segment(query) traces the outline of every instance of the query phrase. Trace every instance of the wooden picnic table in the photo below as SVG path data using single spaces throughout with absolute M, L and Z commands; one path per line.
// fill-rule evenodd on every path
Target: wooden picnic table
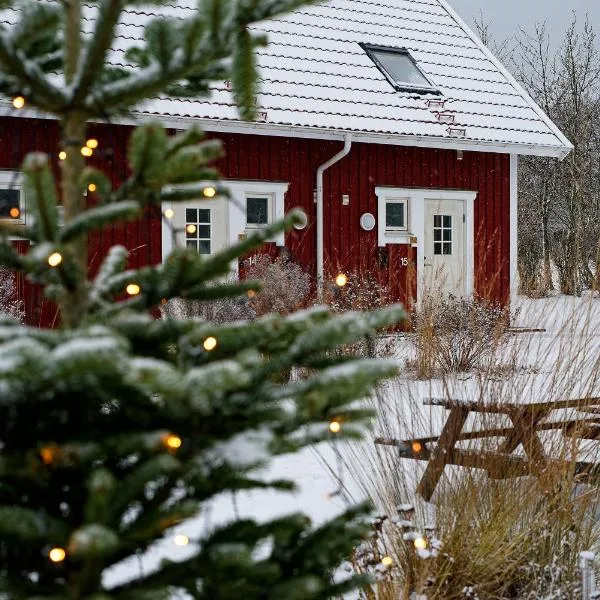
M 418 493 L 427 501 L 431 499 L 446 465 L 485 469 L 491 478 L 497 479 L 532 475 L 538 478 L 544 490 L 548 491 L 548 482 L 544 480 L 553 466 L 566 466 L 566 461 L 548 456 L 539 435 L 541 431 L 562 430 L 564 435 L 581 439 L 600 440 L 600 398 L 589 398 L 521 404 L 509 403 L 491 403 L 430 398 L 424 401 L 424 405 L 439 406 L 449 411 L 440 435 L 403 440 L 375 439 L 376 444 L 395 446 L 401 457 L 427 461 L 427 466 L 417 488 Z M 470 413 L 503 415 L 511 420 L 511 426 L 479 429 L 474 431 L 462 431 Z M 485 438 L 504 438 L 496 450 L 467 450 L 455 447 L 458 442 Z M 575 472 L 582 481 L 600 478 L 600 465 L 577 460 L 574 464 Z M 554 410 L 574 409 L 592 416 L 584 416 L 548 422 L 548 417 Z M 520 445 L 524 449 L 524 455 L 513 454 Z

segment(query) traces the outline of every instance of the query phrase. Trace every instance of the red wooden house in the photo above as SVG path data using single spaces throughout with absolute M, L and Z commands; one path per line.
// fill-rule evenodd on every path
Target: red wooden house
M 327 282 L 339 272 L 375 275 L 401 301 L 410 301 L 431 286 L 457 294 L 479 294 L 505 301 L 516 291 L 517 214 L 517 156 L 531 154 L 563 158 L 571 150 L 571 144 L 444 0 L 332 0 L 302 8 L 287 16 L 255 27 L 269 36 L 269 46 L 259 52 L 260 76 L 259 121 L 246 123 L 238 118 L 228 81 L 215 81 L 208 100 L 156 98 L 138 109 L 137 122 L 157 118 L 176 131 L 197 123 L 225 143 L 226 154 L 218 166 L 229 183 L 236 203 L 216 197 L 173 207 L 177 225 L 196 224 L 195 233 L 175 242 L 195 247 L 200 253 L 212 253 L 296 207 L 303 211 L 306 223 L 274 241 L 315 276 L 317 282 Z M 16 116 L 7 103 L 0 125 L 0 198 L 6 198 L 2 210 L 26 200 L 6 191 L 15 183 L 23 156 L 33 150 L 58 153 L 58 124 L 21 110 Z M 137 222 L 108 230 L 90 240 L 90 267 L 93 272 L 108 247 L 119 242 L 130 248 L 132 265 L 155 263 L 167 255 L 174 242 L 158 213 Z M 125 177 L 125 152 L 131 121 L 93 126 L 101 150 L 90 160 L 120 180 Z M 112 54 L 114 63 L 124 62 L 124 51 L 143 36 L 145 22 L 153 16 L 146 12 L 128 11 Z M 47 324 L 55 317 L 35 293 L 23 291 L 30 323 Z M 155 13 L 188 14 L 196 0 L 175 0 Z

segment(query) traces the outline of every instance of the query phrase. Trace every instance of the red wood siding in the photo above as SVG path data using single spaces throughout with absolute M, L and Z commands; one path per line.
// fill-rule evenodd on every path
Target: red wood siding
M 327 275 L 332 277 L 339 272 L 354 273 L 367 270 L 388 286 L 399 300 L 407 301 L 414 296 L 415 274 L 405 267 L 396 268 L 403 256 L 409 257 L 409 264 L 416 264 L 416 251 L 407 246 L 387 247 L 387 261 L 383 260 L 377 245 L 377 231 L 365 232 L 360 228 L 359 219 L 364 212 L 377 213 L 376 186 L 410 187 L 477 190 L 478 195 L 475 205 L 475 273 L 477 294 L 499 300 L 507 300 L 509 292 L 509 155 L 465 152 L 463 160 L 458 161 L 456 151 L 369 144 L 354 142 L 350 154 L 325 172 L 324 181 L 325 220 L 324 225 L 325 260 Z M 286 199 L 286 210 L 301 206 L 309 216 L 309 225 L 303 230 L 294 230 L 286 234 L 286 244 L 292 257 L 313 274 L 315 267 L 315 207 L 313 194 L 316 168 L 342 148 L 341 142 L 307 139 L 234 134 L 212 135 L 224 141 L 225 153 L 218 166 L 224 178 L 237 179 L 285 181 L 290 183 Z M 91 237 L 89 244 L 90 275 L 94 274 L 108 248 L 114 244 L 123 244 L 131 250 L 130 267 L 160 262 L 161 258 L 161 231 L 160 214 L 157 210 L 143 219 L 106 230 Z M 52 121 L 3 117 L 0 121 L 0 169 L 18 169 L 27 152 L 42 151 L 53 154 L 56 170 L 60 125 Z M 127 176 L 126 150 L 131 128 L 111 125 L 97 125 L 90 128 L 89 134 L 99 139 L 100 147 L 89 163 L 102 168 L 117 185 Z M 55 319 L 38 308 L 40 291 L 26 292 L 24 282 L 21 287 L 31 298 L 26 299 L 32 311 L 29 322 L 36 325 L 50 325 Z M 349 206 L 341 205 L 344 193 L 350 196 Z
M 156 210 L 145 218 L 118 227 L 110 228 L 91 236 L 88 245 L 89 251 L 90 277 L 94 276 L 107 250 L 114 244 L 122 244 L 130 250 L 129 267 L 134 268 L 159 262 L 161 258 L 161 233 L 160 212 Z M 47 153 L 51 155 L 55 172 L 58 178 L 58 158 L 60 134 L 59 125 L 56 121 L 1 117 L 0 122 L 0 169 L 18 171 L 26 154 L 36 151 Z M 98 138 L 100 144 L 99 149 L 88 163 L 102 169 L 117 186 L 127 175 L 126 149 L 131 128 L 106 125 L 95 125 L 89 128 L 89 136 Z M 56 307 L 43 298 L 43 290 L 38 286 L 32 285 L 23 278 L 17 278 L 17 285 L 20 296 L 25 302 L 27 323 L 35 326 L 50 327 L 58 322 Z M 26 252 L 26 242 L 20 241 L 16 244 L 21 252 Z M 94 199 L 91 194 L 89 201 L 93 205 Z
M 349 155 L 325 172 L 324 183 L 325 220 L 324 225 L 325 265 L 330 278 L 340 271 L 351 273 L 363 270 L 376 271 L 380 280 L 387 283 L 400 300 L 407 301 L 406 290 L 416 283 L 397 285 L 408 275 L 393 271 L 393 257 L 386 267 L 378 267 L 377 231 L 365 232 L 359 226 L 360 216 L 365 212 L 377 213 L 376 186 L 409 187 L 474 190 L 479 193 L 475 203 L 475 262 L 476 290 L 479 295 L 495 300 L 507 301 L 509 293 L 509 254 L 510 246 L 509 213 L 509 155 L 465 152 L 462 160 L 458 160 L 456 151 L 369 144 L 354 142 Z M 286 245 L 294 257 L 313 274 L 315 267 L 315 207 L 313 196 L 316 168 L 342 148 L 341 142 L 252 135 L 229 134 L 214 136 L 224 140 L 225 156 L 218 165 L 224 178 L 282 180 L 290 183 L 286 198 L 286 210 L 301 206 L 309 216 L 309 227 L 286 234 Z M 342 206 L 342 194 L 350 195 L 350 205 Z M 410 250 L 397 248 L 391 250 L 390 257 Z

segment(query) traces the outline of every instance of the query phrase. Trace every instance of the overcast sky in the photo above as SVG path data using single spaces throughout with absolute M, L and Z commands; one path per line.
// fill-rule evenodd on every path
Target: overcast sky
M 469 25 L 473 25 L 473 18 L 478 17 L 481 10 L 485 21 L 491 23 L 491 29 L 499 41 L 511 36 L 521 27 L 527 30 L 531 31 L 536 23 L 546 21 L 548 31 L 554 40 L 560 41 L 574 11 L 580 21 L 584 21 L 586 12 L 600 40 L 600 0 L 448 0 L 452 7 L 466 20 Z

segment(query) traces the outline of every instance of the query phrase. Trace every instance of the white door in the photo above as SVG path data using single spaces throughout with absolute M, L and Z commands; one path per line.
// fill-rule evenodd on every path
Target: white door
M 200 254 L 211 255 L 225 248 L 227 244 L 227 205 L 225 200 L 221 199 L 203 200 L 173 204 L 174 216 L 172 221 L 177 234 L 177 246 L 182 247 L 186 246 L 196 249 Z
M 426 290 L 459 296 L 466 294 L 466 276 L 465 215 L 464 200 L 443 200 L 425 199 L 424 230 L 424 281 Z

